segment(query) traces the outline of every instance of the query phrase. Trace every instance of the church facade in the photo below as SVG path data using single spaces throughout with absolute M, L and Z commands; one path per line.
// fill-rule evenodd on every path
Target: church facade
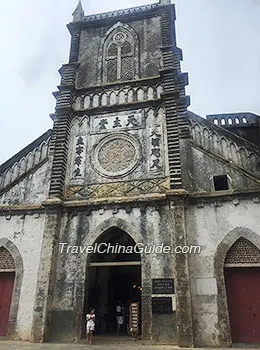
M 188 110 L 189 100 L 184 91 L 189 79 L 180 69 L 182 54 L 176 43 L 174 5 L 166 0 L 157 3 L 119 11 L 85 16 L 80 2 L 73 14 L 73 22 L 68 25 L 71 36 L 70 60 L 60 68 L 61 82 L 54 94 L 57 101 L 55 113 L 51 115 L 54 127 L 0 166 L 0 303 L 5 306 L 1 309 L 0 336 L 20 340 L 73 342 L 84 336 L 84 315 L 90 306 L 95 308 L 97 316 L 97 333 L 111 334 L 115 331 L 115 307 L 119 302 L 125 306 L 126 316 L 122 329 L 127 335 L 132 315 L 127 312 L 133 301 L 137 306 L 137 331 L 144 341 L 189 347 L 218 346 L 230 346 L 235 342 L 260 342 L 260 335 L 257 325 L 260 315 L 259 295 L 260 275 L 260 133 L 260 117 L 251 113 L 239 113 L 207 116 L 206 120 Z M 148 253 L 132 250 L 131 254 L 88 252 L 79 249 L 97 244 L 135 246 L 201 247 L 200 253 L 153 252 Z

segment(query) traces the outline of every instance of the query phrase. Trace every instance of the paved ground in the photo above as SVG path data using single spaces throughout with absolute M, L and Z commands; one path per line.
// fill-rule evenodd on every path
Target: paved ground
M 140 341 L 133 341 L 114 343 L 106 343 L 97 339 L 93 346 L 85 343 L 75 344 L 56 344 L 54 343 L 34 344 L 23 342 L 16 342 L 10 341 L 0 340 L 0 350 L 59 350 L 57 349 L 66 350 L 79 350 L 83 349 L 104 350 L 118 350 L 124 348 L 124 350 L 135 350 L 139 349 L 144 350 L 177 350 L 175 349 L 184 350 L 189 350 L 185 348 L 179 348 L 174 346 L 160 345 L 145 345 Z M 248 350 L 249 347 L 240 347 L 239 345 L 238 350 Z M 217 350 L 230 350 L 230 348 L 217 348 Z M 199 350 L 211 350 L 213 349 L 200 348 Z M 260 347 L 258 346 L 254 348 L 260 349 Z M 195 348 L 192 349 L 195 350 Z

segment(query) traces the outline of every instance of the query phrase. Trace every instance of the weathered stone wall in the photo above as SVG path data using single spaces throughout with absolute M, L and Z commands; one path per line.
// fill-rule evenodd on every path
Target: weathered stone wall
M 160 45 L 161 47 L 161 41 L 160 16 L 141 20 L 133 20 L 127 22 L 129 26 L 133 28 L 137 35 L 139 40 L 140 50 L 140 78 L 155 76 L 159 75 L 159 71 L 161 56 Z M 90 27 L 81 32 L 80 41 L 79 56 L 78 60 L 80 64 L 78 71 L 76 86 L 79 89 L 88 87 L 98 85 L 98 70 L 99 68 L 97 63 L 102 53 L 101 49 L 102 41 L 108 29 L 112 27 L 113 24 L 108 26 Z
M 30 340 L 31 334 L 33 315 L 33 310 L 38 272 L 40 261 L 40 255 L 45 218 L 45 214 L 37 212 L 33 212 L 29 214 L 14 215 L 8 214 L 0 216 L 0 246 L 4 246 L 10 253 L 14 259 L 16 275 L 9 324 L 12 329 L 8 332 L 10 336 L 15 339 Z
M 239 190 L 254 188 L 259 187 L 259 181 L 258 179 L 260 176 L 253 176 L 242 169 L 237 168 L 232 166 L 232 163 L 229 165 L 226 163 L 216 159 L 215 157 L 210 155 L 195 148 L 192 148 L 191 159 L 191 171 L 186 175 L 190 177 L 187 179 L 191 185 L 194 192 L 202 192 L 200 191 L 212 192 L 214 189 L 213 176 L 218 175 L 223 175 L 227 174 L 230 179 L 230 189 Z M 251 168 L 248 169 L 250 172 Z
M 47 199 L 48 195 L 50 179 L 51 165 L 51 161 L 49 160 L 43 164 L 36 170 L 30 174 L 29 174 L 23 179 L 21 179 L 8 190 L 3 193 L 0 197 L 0 204 L 10 205 L 15 204 L 39 204 Z
M 70 198 L 81 197 L 90 198 L 128 196 L 149 193 L 163 193 L 169 186 L 169 171 L 167 157 L 166 125 L 164 108 L 160 107 L 156 109 L 152 108 L 140 109 L 114 113 L 110 113 L 88 117 L 74 118 L 71 127 L 66 185 L 66 197 Z M 129 123 L 131 116 L 135 118 L 133 123 Z M 106 122 L 102 129 L 102 121 Z M 115 127 L 118 121 L 119 125 Z
M 230 345 L 230 327 L 228 322 L 227 309 L 227 305 L 223 275 L 224 261 L 218 261 L 221 252 L 218 248 L 222 249 L 220 243 L 232 232 L 236 231 L 236 235 L 223 244 L 224 253 L 223 260 L 226 252 L 230 248 L 231 244 L 242 235 L 250 240 L 254 238 L 255 242 L 260 239 L 259 197 L 252 198 L 248 199 L 229 198 L 229 200 L 223 198 L 219 199 L 204 201 L 197 201 L 197 204 L 190 205 L 186 209 L 186 226 L 189 245 L 201 245 L 201 254 L 194 254 L 189 256 L 189 265 L 191 282 L 192 298 L 192 307 L 194 334 L 196 346 L 211 346 Z
M 213 175 L 229 175 L 230 190 L 247 190 L 259 187 L 260 171 L 260 149 L 247 141 L 215 125 L 200 117 L 189 113 L 191 128 L 191 151 L 184 142 L 182 155 L 183 165 L 190 169 L 185 175 L 185 183 L 189 190 L 197 192 L 205 191 L 210 192 L 214 189 L 213 182 Z
M 77 211 L 72 210 L 63 216 L 60 234 L 60 242 L 65 242 L 71 245 L 92 245 L 103 232 L 112 227 L 120 228 L 130 235 L 135 241 L 150 245 L 163 243 L 172 246 L 174 239 L 173 230 L 169 216 L 169 208 L 163 205 L 145 207 L 141 206 L 132 208 L 128 206 L 112 207 L 103 207 L 98 209 Z M 58 253 L 56 280 L 54 290 L 53 302 L 49 317 L 51 321 L 47 338 L 53 340 L 70 341 L 81 336 L 82 317 L 85 289 L 87 258 L 87 254 Z M 176 343 L 176 330 L 175 313 L 164 316 L 152 315 L 151 308 L 151 299 L 152 295 L 151 278 L 172 278 L 174 274 L 174 257 L 170 254 L 149 254 L 142 256 L 142 281 L 143 335 L 143 339 L 151 339 L 155 342 Z

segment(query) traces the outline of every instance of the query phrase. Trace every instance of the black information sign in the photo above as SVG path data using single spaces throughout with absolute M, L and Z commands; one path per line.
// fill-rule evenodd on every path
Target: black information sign
M 174 279 L 153 279 L 152 282 L 152 293 L 155 294 L 174 294 Z
M 172 298 L 170 297 L 153 297 L 152 300 L 152 313 L 157 314 L 165 314 L 172 313 Z

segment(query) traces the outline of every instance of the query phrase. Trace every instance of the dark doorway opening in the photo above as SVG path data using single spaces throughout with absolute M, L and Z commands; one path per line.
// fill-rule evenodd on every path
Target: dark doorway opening
M 141 259 L 140 254 L 132 249 L 128 249 L 128 254 L 122 249 L 115 252 L 110 251 L 102 254 L 97 252 L 91 255 L 88 260 L 86 284 L 86 294 L 84 312 L 84 316 L 90 307 L 95 309 L 96 319 L 95 330 L 95 334 L 116 335 L 118 330 L 117 318 L 118 314 L 117 306 L 120 305 L 122 309 L 123 322 L 120 326 L 119 335 L 127 335 L 129 331 L 129 311 L 131 302 L 138 302 L 140 307 L 139 314 L 139 335 L 141 332 L 141 295 L 142 291 L 141 282 Z M 103 243 L 102 251 L 105 247 L 104 243 L 111 246 L 135 247 L 135 243 L 131 237 L 123 231 L 117 228 L 111 228 L 99 237 L 97 244 Z

